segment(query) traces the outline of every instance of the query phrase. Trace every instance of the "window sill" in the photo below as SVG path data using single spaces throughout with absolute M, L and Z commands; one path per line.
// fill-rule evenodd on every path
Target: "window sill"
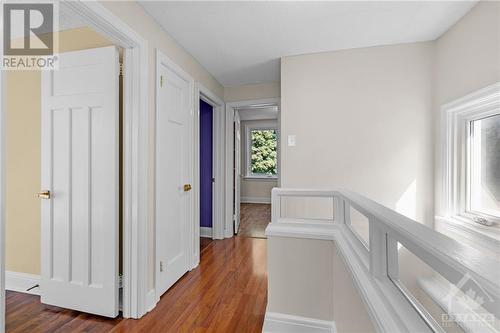
M 253 175 L 248 175 L 243 178 L 245 180 L 251 180 L 268 181 L 277 181 L 278 177 L 257 176 Z
M 484 320 L 481 314 L 485 312 L 477 312 L 473 310 L 470 305 L 461 300 L 458 296 L 459 292 L 457 288 L 443 278 L 435 276 L 424 278 L 418 278 L 417 282 L 421 289 L 445 312 L 456 318 L 456 324 L 468 333 L 485 332 L 496 332 L 489 321 Z M 470 322 L 470 320 L 461 320 L 461 318 L 477 318 L 476 321 Z M 452 304 L 450 301 L 446 301 L 449 296 L 455 296 Z M 451 304 L 453 308 L 450 307 Z
M 440 232 L 446 234 L 450 237 L 462 242 L 464 242 L 471 246 L 475 247 L 479 244 L 486 249 L 490 250 L 492 253 L 496 253 L 495 257 L 497 257 L 498 250 L 500 247 L 500 229 L 497 225 L 491 226 L 487 226 L 479 224 L 465 218 L 459 217 L 447 217 L 435 216 L 435 229 Z
M 446 217 L 436 216 L 436 222 L 442 222 L 461 229 L 466 233 L 474 234 L 476 237 L 493 239 L 500 242 L 500 229 L 497 224 L 490 226 L 483 225 L 475 222 L 465 217 Z

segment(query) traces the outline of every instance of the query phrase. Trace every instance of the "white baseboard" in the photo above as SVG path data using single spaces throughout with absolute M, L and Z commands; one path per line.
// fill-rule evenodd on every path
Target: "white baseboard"
M 270 204 L 271 202 L 271 198 L 269 197 L 241 197 L 241 203 L 257 203 Z
M 335 333 L 336 331 L 335 323 L 332 321 L 328 321 L 304 317 L 279 313 L 270 312 L 266 312 L 264 324 L 262 332 L 265 333 L 276 333 L 280 332 L 295 333 Z
M 149 312 L 155 308 L 158 301 L 159 301 L 159 297 L 157 300 L 156 295 L 156 291 L 153 287 L 146 295 L 146 312 Z
M 212 238 L 213 236 L 212 228 L 210 227 L 200 227 L 200 237 Z
M 26 291 L 30 288 L 36 285 L 39 285 L 40 281 L 40 276 L 38 275 L 9 271 L 5 271 L 5 289 L 7 290 L 26 293 L 35 295 L 39 295 L 40 291 L 39 287 L 34 288 L 29 291 Z

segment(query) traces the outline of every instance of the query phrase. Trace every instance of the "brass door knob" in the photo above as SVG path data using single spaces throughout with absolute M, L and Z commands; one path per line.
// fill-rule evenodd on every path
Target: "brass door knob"
M 187 192 L 191 190 L 192 188 L 191 184 L 185 184 L 183 187 L 185 192 Z
M 41 199 L 50 199 L 50 191 L 48 190 L 44 190 L 42 191 L 38 193 L 37 192 L 37 197 Z

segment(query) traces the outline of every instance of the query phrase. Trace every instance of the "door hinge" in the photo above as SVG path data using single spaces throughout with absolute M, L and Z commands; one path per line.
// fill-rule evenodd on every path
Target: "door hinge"
M 160 75 L 160 87 L 163 87 L 163 75 Z
M 119 274 L 119 277 L 118 282 L 119 288 L 123 288 L 123 274 Z
M 119 63 L 119 75 L 122 76 L 123 76 L 124 70 L 124 65 L 123 63 Z
M 163 267 L 163 263 L 164 262 L 160 261 L 160 272 L 163 272 L 164 268 Z

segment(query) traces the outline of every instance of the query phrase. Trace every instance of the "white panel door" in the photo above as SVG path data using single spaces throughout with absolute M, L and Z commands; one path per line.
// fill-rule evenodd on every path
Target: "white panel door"
M 42 303 L 112 317 L 118 316 L 119 212 L 119 55 L 115 46 L 60 54 L 60 70 L 42 72 L 42 190 L 50 192 L 50 198 L 42 199 L 42 274 L 40 286 Z
M 191 81 L 178 71 L 160 61 L 157 70 L 159 80 L 157 84 L 156 147 L 156 219 L 157 275 L 157 296 L 161 295 L 189 270 L 189 252 L 192 247 L 193 237 L 190 237 L 190 224 L 192 220 L 192 191 L 190 191 L 193 166 L 192 151 L 192 126 L 193 122 L 192 95 L 192 86 Z
M 241 125 L 239 113 L 235 111 L 235 120 L 234 124 L 235 128 L 235 133 L 234 137 L 235 143 L 234 156 L 235 154 L 234 169 L 234 195 L 235 199 L 234 216 L 234 231 L 236 235 L 239 231 L 240 221 L 240 216 L 241 194 L 241 138 Z

